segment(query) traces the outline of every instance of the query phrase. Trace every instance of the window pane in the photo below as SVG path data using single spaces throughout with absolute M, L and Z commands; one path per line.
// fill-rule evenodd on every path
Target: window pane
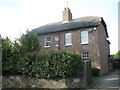
M 88 31 L 82 31 L 81 33 L 81 37 L 85 37 L 88 36 Z
M 50 43 L 46 43 L 45 47 L 46 46 L 50 46 Z
M 50 37 L 45 37 L 45 47 L 50 47 Z
M 83 44 L 87 44 L 88 42 L 88 31 L 81 31 L 81 43 Z
M 46 37 L 46 41 L 49 42 L 50 41 L 50 37 Z
M 81 53 L 81 58 L 84 60 L 89 60 L 89 52 L 86 51 Z
M 66 44 L 71 44 L 71 39 L 66 39 Z
M 81 39 L 81 43 L 83 44 L 87 44 L 88 42 L 88 37 L 84 37 L 82 38 Z
M 72 40 L 71 33 L 66 33 L 65 36 L 65 45 L 71 45 L 72 44 Z

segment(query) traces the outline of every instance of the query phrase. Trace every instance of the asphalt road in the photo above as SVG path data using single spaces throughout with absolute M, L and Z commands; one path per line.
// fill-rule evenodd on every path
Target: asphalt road
M 115 70 L 117 71 L 113 71 L 109 72 L 101 77 L 93 83 L 91 84 L 91 88 L 96 89 L 102 88 L 106 88 L 107 90 L 107 88 L 110 89 L 110 88 L 114 90 L 115 89 L 116 89 L 120 90 L 120 70 Z

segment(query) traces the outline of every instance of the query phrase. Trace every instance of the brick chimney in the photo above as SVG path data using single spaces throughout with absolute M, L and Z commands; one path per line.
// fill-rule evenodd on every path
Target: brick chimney
M 67 7 L 68 8 L 64 8 L 63 15 L 63 23 L 68 22 L 72 20 L 72 15 L 71 10 Z

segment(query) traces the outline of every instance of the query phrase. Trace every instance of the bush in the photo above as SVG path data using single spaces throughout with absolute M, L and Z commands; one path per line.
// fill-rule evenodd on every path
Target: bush
M 18 71 L 22 73 L 22 74 L 29 75 L 31 77 L 45 78 L 50 79 L 50 78 L 67 77 L 71 77 L 80 76 L 82 72 L 83 68 L 83 63 L 79 55 L 75 54 L 74 52 L 64 51 L 48 51 L 46 52 L 40 53 L 36 52 L 32 53 L 28 53 L 23 57 L 21 59 L 18 63 L 17 67 Z
M 100 69 L 95 67 L 93 67 L 92 70 L 92 76 L 99 76 L 100 74 Z
M 2 43 L 0 43 L 0 46 L 2 46 L 2 74 L 5 75 L 9 75 L 20 74 L 17 72 L 22 72 L 24 71 L 20 69 L 23 67 L 23 66 L 26 67 L 25 65 L 27 65 L 23 62 L 29 62 L 29 60 L 27 61 L 23 61 L 27 59 L 25 58 L 28 58 L 29 55 L 27 53 L 33 52 L 34 53 L 35 51 L 39 51 L 40 50 L 40 46 L 37 34 L 31 31 L 26 31 L 26 34 L 23 34 L 20 36 L 21 37 L 12 42 L 7 36 L 6 39 L 2 38 Z M 30 54 L 33 56 L 35 55 Z M 29 58 L 30 59 L 33 57 Z M 23 63 L 21 64 L 18 63 Z M 21 65 L 22 67 L 20 67 Z
M 33 66 L 32 65 L 32 64 L 37 58 L 38 57 L 37 52 L 30 52 L 28 53 L 27 53 L 23 56 L 20 57 L 18 62 L 17 63 L 16 68 L 18 72 L 18 73 L 22 73 L 24 76 L 24 74 L 27 75 L 32 76 L 31 73 L 32 75 L 31 71 Z

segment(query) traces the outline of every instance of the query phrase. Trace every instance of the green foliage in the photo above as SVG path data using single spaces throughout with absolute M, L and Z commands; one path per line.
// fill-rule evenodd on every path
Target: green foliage
M 29 53 L 24 56 L 26 57 L 21 58 L 20 62 L 18 62 L 18 67 L 20 72 L 26 75 L 30 75 L 28 76 L 32 77 L 45 78 L 49 79 L 49 78 L 66 77 L 71 77 L 80 76 L 82 72 L 83 66 L 83 62 L 81 60 L 80 56 L 74 53 L 75 52 L 63 51 L 47 51 L 49 52 L 39 53 L 35 52 L 33 53 Z
M 95 67 L 93 67 L 92 70 L 92 76 L 99 76 L 100 72 L 100 69 Z
M 30 52 L 28 53 L 27 53 L 23 56 L 19 58 L 19 60 L 16 65 L 16 68 L 18 72 L 23 74 L 31 76 L 32 72 L 33 71 L 31 71 L 33 67 L 32 64 L 37 58 L 38 57 L 38 53 L 36 52 Z
M 40 50 L 40 46 L 39 41 L 37 35 L 33 32 L 31 32 L 27 31 L 27 33 L 22 35 L 21 36 L 18 40 L 17 38 L 14 42 L 11 42 L 9 38 L 3 39 L 2 40 L 2 50 L 3 54 L 2 54 L 3 59 L 2 63 L 3 61 L 2 67 L 3 65 L 3 75 L 7 73 L 8 74 L 20 74 L 27 75 L 31 77 L 45 78 L 50 79 L 50 78 L 65 77 L 71 77 L 80 76 L 82 73 L 83 67 L 83 63 L 79 55 L 75 54 L 74 52 L 66 51 L 50 51 L 41 53 L 37 52 Z M 8 73 L 9 72 L 11 73 Z
M 13 74 L 18 72 L 17 67 L 16 69 L 17 62 L 18 62 L 22 59 L 24 59 L 21 57 L 24 57 L 26 53 L 33 52 L 40 50 L 40 46 L 37 34 L 33 32 L 27 31 L 26 30 L 26 34 L 20 35 L 22 36 L 18 39 L 17 39 L 13 42 L 12 43 L 8 37 L 6 39 L 2 39 L 2 58 L 3 56 L 2 60 L 3 64 L 2 62 L 3 70 L 3 74 L 7 73 L 9 72 Z
M 95 82 L 96 80 L 100 79 L 100 76 L 93 76 L 92 78 L 92 82 L 91 83 Z
M 119 51 L 115 54 L 111 55 L 113 58 L 120 58 L 120 51 Z
M 21 35 L 21 36 L 18 40 L 20 47 L 21 51 L 24 52 L 30 52 L 39 51 L 40 50 L 40 46 L 37 34 L 33 32 L 29 31 L 26 31 L 27 34 L 25 34 Z
M 33 32 L 27 31 L 26 30 L 26 34 L 20 35 L 22 36 L 14 41 L 12 50 L 14 54 L 15 55 L 19 56 L 23 55 L 28 52 L 32 52 L 39 51 L 40 50 L 40 46 L 37 34 Z
M 7 36 L 6 39 L 2 39 L 2 70 L 8 72 L 6 71 L 10 71 L 12 67 L 11 62 L 11 56 L 13 55 L 12 52 L 12 44 L 9 38 Z

